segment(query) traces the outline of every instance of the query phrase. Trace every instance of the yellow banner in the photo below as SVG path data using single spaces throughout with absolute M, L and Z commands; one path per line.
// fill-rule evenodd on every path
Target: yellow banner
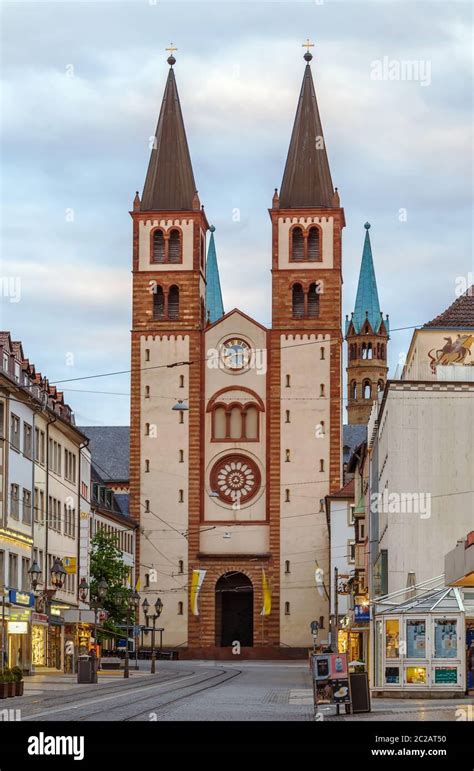
M 271 592 L 268 583 L 266 575 L 264 570 L 262 567 L 262 585 L 263 605 L 261 613 L 262 616 L 266 616 L 270 615 L 271 609 Z
M 192 575 L 190 597 L 190 608 L 193 615 L 197 616 L 199 615 L 198 600 L 199 593 L 204 580 L 206 574 L 206 570 L 194 569 Z
M 67 574 L 75 574 L 77 570 L 77 557 L 65 557 L 62 559 L 62 563 Z

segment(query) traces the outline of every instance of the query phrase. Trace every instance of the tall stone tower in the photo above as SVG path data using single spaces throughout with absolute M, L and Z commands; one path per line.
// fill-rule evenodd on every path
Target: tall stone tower
M 346 339 L 348 346 L 347 384 L 348 394 L 347 407 L 349 424 L 364 424 L 368 422 L 373 402 L 377 397 L 378 392 L 383 391 L 388 374 L 387 355 L 387 346 L 389 338 L 389 317 L 383 318 L 380 308 L 374 267 L 369 233 L 370 223 L 365 223 L 366 232 L 357 292 L 355 307 L 350 319 L 346 317 Z
M 280 193 L 275 192 L 270 213 L 272 224 L 272 310 L 270 392 L 272 397 L 270 447 L 272 484 L 270 507 L 280 510 L 281 598 L 280 632 L 282 641 L 295 646 L 302 637 L 297 625 L 303 623 L 304 607 L 311 608 L 315 618 L 324 612 L 323 598 L 314 596 L 314 572 L 317 567 L 327 571 L 326 553 L 328 538 L 323 506 L 324 496 L 338 490 L 341 484 L 341 403 L 342 399 L 341 264 L 341 238 L 345 220 L 338 194 L 333 185 L 310 64 L 312 57 L 309 51 L 304 56 L 306 64 Z M 306 562 L 299 554 L 306 550 Z M 308 588 L 296 591 L 295 586 Z

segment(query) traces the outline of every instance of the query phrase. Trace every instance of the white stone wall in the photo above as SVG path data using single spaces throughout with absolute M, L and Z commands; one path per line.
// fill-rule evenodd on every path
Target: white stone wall
M 332 217 L 283 217 L 278 220 L 278 268 L 294 270 L 296 266 L 300 270 L 312 270 L 333 268 L 334 221 Z M 322 232 L 322 261 L 318 262 L 289 262 L 289 235 L 291 227 L 296 224 L 300 224 L 305 228 L 309 227 L 312 223 L 320 225 Z

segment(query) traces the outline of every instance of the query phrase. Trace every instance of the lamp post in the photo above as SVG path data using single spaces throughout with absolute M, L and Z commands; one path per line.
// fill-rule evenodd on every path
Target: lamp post
M 152 632 L 152 645 L 151 668 L 150 673 L 155 675 L 156 667 L 155 637 L 156 625 L 156 621 L 161 615 L 163 608 L 163 604 L 159 596 L 154 604 L 155 612 L 152 616 L 153 627 Z M 145 616 L 149 615 L 148 614 L 149 604 L 147 599 L 145 598 L 142 604 L 142 606 Z
M 130 619 L 131 611 L 136 612 L 139 606 L 140 596 L 136 590 L 130 592 L 128 597 L 127 610 L 126 649 L 125 653 L 124 674 L 124 678 L 129 678 L 129 635 Z

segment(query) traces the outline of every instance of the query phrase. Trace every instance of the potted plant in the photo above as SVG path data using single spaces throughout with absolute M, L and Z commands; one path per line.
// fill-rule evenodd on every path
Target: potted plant
M 4 699 L 8 697 L 9 684 L 6 678 L 6 671 L 8 670 L 4 670 L 4 672 L 0 672 L 0 699 Z
M 18 696 L 22 696 L 24 692 L 23 672 L 20 667 L 16 666 L 11 669 L 11 673 L 14 679 L 15 689 L 15 693 L 14 695 Z
M 12 674 L 10 669 L 5 668 L 2 674 L 0 674 L 0 685 L 1 693 L 0 698 L 6 698 L 11 697 L 15 695 L 15 685 L 14 678 Z

